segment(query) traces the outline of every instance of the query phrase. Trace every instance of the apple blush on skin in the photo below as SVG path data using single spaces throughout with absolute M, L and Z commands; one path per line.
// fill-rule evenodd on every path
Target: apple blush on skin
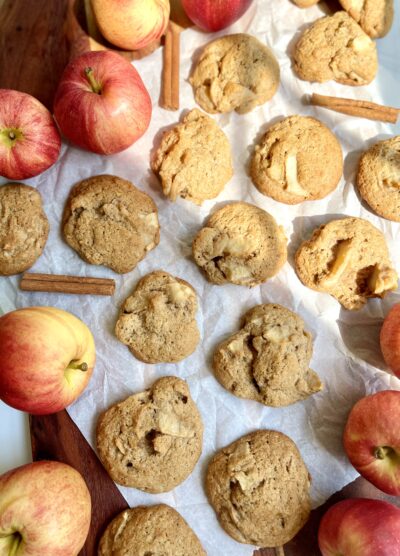
M 150 123 L 152 108 L 150 96 L 135 68 L 123 57 L 113 51 L 99 51 L 97 52 L 88 52 L 74 59 L 65 69 L 57 90 L 54 103 L 55 118 L 64 136 L 79 147 L 100 154 L 113 154 L 127 149 L 144 134 Z
M 247 11 L 253 0 L 182 0 L 182 4 L 187 15 L 197 26 L 206 31 L 211 32 L 218 31 L 227 27 L 235 22 Z

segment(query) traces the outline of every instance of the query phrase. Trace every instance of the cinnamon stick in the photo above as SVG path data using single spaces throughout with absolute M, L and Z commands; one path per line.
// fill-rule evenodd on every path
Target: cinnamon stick
M 334 97 L 317 94 L 313 93 L 310 100 L 310 104 L 329 109 L 352 116 L 360 117 L 372 120 L 396 124 L 400 111 L 400 109 L 377 104 L 369 101 Z
M 21 290 L 36 292 L 52 292 L 71 294 L 113 295 L 115 288 L 115 281 L 111 279 L 62 275 L 58 275 L 34 273 L 24 273 L 21 280 L 20 285 Z
M 163 57 L 162 89 L 160 106 L 169 110 L 178 110 L 180 101 L 179 94 L 179 89 L 180 85 L 179 81 L 180 71 L 180 34 L 181 28 L 176 24 L 170 21 L 166 32 Z

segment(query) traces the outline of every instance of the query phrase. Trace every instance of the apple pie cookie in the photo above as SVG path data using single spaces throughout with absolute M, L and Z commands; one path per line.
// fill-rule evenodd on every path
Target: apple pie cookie
M 271 99 L 277 91 L 280 80 L 280 71 L 278 63 L 274 55 L 270 49 L 256 38 L 247 34 L 233 34 L 216 39 L 205 46 L 190 78 L 190 82 L 193 86 L 196 102 L 208 113 L 221 113 L 230 112 L 234 110 L 240 114 L 248 112 Z
M 375 77 L 378 67 L 378 62 L 376 45 L 355 20 L 344 11 L 340 11 L 331 16 L 327 16 L 318 20 L 302 34 L 295 48 L 294 57 L 294 70 L 301 79 L 312 82 L 325 82 L 331 80 L 347 85 L 357 86 L 369 84 Z
M 320 199 L 326 196 L 336 188 L 341 177 L 343 169 L 343 157 L 340 143 L 332 132 L 323 124 L 314 118 L 295 115 L 288 117 L 272 126 L 268 130 L 255 150 L 251 163 L 250 173 L 253 181 L 261 193 L 269 196 L 278 201 L 289 204 L 296 204 L 308 200 Z
M 262 283 L 276 274 L 286 262 L 287 256 L 287 248 L 285 235 L 272 216 L 260 208 L 244 202 L 237 202 L 227 205 L 217 211 L 210 216 L 205 227 L 200 230 L 193 242 L 193 254 L 195 261 L 205 273 L 208 280 L 216 284 L 224 284 L 228 282 L 239 285 L 254 286 Z
M 179 513 L 170 506 L 163 504 L 157 504 L 150 506 L 139 506 L 123 511 L 109 523 L 101 538 L 97 556 L 159 556 L 206 556 L 206 553 L 196 535 Z
M 213 365 L 215 376 L 224 387 L 238 397 L 255 400 L 268 406 L 279 407 L 295 403 L 321 390 L 322 386 L 318 376 L 309 366 L 312 354 L 312 335 L 304 329 L 304 322 L 299 316 L 283 306 L 275 304 L 265 304 L 254 307 L 243 316 L 241 330 L 224 341 L 218 346 L 214 354 Z
M 307 521 L 311 510 L 309 492 L 311 481 L 308 471 L 294 442 L 288 437 L 280 432 L 269 430 L 260 430 L 242 437 L 217 453 L 209 464 L 206 477 L 206 490 L 208 498 L 218 517 L 220 524 L 229 535 L 239 542 L 266 547 L 281 546 L 291 540 Z
M 41 195 L 37 190 L 30 186 L 18 183 L 10 183 L 0 187 L 0 275 L 6 276 L 20 273 L 30 268 L 42 253 L 48 237 L 49 223 L 43 209 Z
M 151 388 L 133 395 L 113 406 L 103 413 L 98 421 L 96 436 L 99 457 L 112 479 L 119 484 L 153 493 L 168 492 L 181 483 L 190 475 L 200 456 L 202 449 L 203 426 L 200 414 L 191 396 L 186 382 L 176 377 L 165 377 L 156 381 Z
M 159 242 L 159 226 L 157 208 L 150 196 L 136 188 L 131 182 L 112 175 L 99 175 L 84 180 L 75 185 L 71 191 L 63 215 L 63 233 L 68 244 L 87 262 L 97 265 L 104 265 L 119 273 L 126 273 L 134 269 L 150 250 L 157 246 Z
M 222 190 L 233 174 L 231 150 L 227 137 L 214 120 L 197 109 L 193 109 L 185 116 L 180 124 L 165 133 L 152 161 L 152 169 L 160 178 L 164 194 L 173 201 L 180 197 L 200 205 L 206 200 L 215 198 Z
M 142 278 L 131 296 L 126 299 L 121 309 L 115 328 L 117 338 L 128 347 L 135 357 L 146 363 L 177 362 L 187 357 L 195 350 L 200 338 L 196 320 L 196 313 L 198 305 L 196 292 L 190 284 L 163 271 L 155 271 Z
M 393 0 L 338 0 L 342 6 L 359 24 L 368 35 L 373 38 L 380 38 L 386 35 L 390 30 L 393 22 L 394 14 L 394 5 Z
M 369 297 L 384 297 L 387 292 L 397 290 L 398 276 L 392 265 L 384 236 L 381 231 L 365 220 L 360 218 L 347 217 L 342 219 L 334 220 L 316 229 L 310 239 L 304 242 L 298 250 L 295 257 L 296 271 L 303 284 L 315 290 L 328 293 L 337 299 L 345 309 L 354 310 L 361 309 Z
M 400 222 L 400 135 L 387 140 L 378 142 L 363 154 L 360 160 L 357 178 L 358 188 L 362 197 L 377 214 L 392 221 Z

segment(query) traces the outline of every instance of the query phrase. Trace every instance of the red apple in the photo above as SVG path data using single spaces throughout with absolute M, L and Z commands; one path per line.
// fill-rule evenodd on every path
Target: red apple
M 52 116 L 45 106 L 32 96 L 15 90 L 0 89 L 0 176 L 15 180 L 27 179 L 42 173 L 55 163 L 59 155 L 61 146 L 61 138 Z
M 91 503 L 90 494 L 83 478 L 77 471 L 68 465 L 53 461 L 41 461 L 19 467 L 0 476 L 0 554 L 6 556 L 76 556 L 84 544 L 88 533 L 91 517 Z
M 64 71 L 55 97 L 54 108 L 55 117 L 63 134 L 72 142 L 85 149 L 102 154 L 112 154 L 126 149 L 142 136 L 149 126 L 152 109 L 150 97 L 138 73 L 130 63 L 117 53 L 109 51 L 86 52 L 72 61 Z
M 400 392 L 387 390 L 363 398 L 356 403 L 349 415 L 344 432 L 344 447 L 350 461 L 357 471 L 378 488 L 384 492 L 396 496 L 400 495 Z
M 384 320 L 380 335 L 380 344 L 384 359 L 389 368 L 396 376 L 400 378 L 400 304 L 396 304 L 391 309 Z
M 33 414 L 48 414 L 62 410 L 76 399 L 86 387 L 93 371 L 95 360 L 95 347 L 93 337 L 88 327 L 79 319 L 70 313 L 53 307 L 31 307 L 10 312 L 0 317 L 0 399 L 11 406 Z
M 400 509 L 386 501 L 367 499 L 350 499 L 339 502 L 331 507 L 323 517 L 320 524 L 318 535 L 319 547 L 323 556 L 400 556 Z
M 202 29 L 211 32 L 215 32 L 231 25 L 241 17 L 249 7 L 253 0 L 182 0 L 183 6 L 189 18 Z

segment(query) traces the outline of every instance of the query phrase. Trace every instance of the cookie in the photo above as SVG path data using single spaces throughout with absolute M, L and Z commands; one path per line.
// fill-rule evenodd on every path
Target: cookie
M 310 476 L 295 443 L 287 436 L 279 432 L 268 430 L 260 430 L 242 437 L 220 451 L 214 457 L 208 467 L 206 479 L 206 492 L 221 525 L 228 534 L 239 542 L 266 547 L 281 546 L 291 540 L 307 521 L 310 513 Z
M 199 231 L 193 242 L 192 248 L 195 261 L 205 273 L 208 280 L 215 284 L 224 284 L 228 282 L 239 285 L 254 286 L 262 283 L 276 274 L 286 262 L 287 256 L 287 248 L 285 235 L 272 216 L 260 208 L 244 202 L 236 202 L 227 205 L 212 214 L 208 220 L 206 226 Z
M 306 8 L 314 5 L 320 1 L 318 0 L 293 0 L 294 3 L 298 6 L 302 8 Z
M 193 109 L 185 116 L 180 124 L 165 133 L 152 161 L 152 169 L 160 178 L 164 194 L 174 202 L 179 196 L 200 205 L 203 201 L 217 197 L 233 174 L 232 159 L 230 147 L 227 137 L 214 120 L 197 109 Z
M 312 289 L 328 293 L 337 299 L 345 309 L 354 310 L 361 309 L 369 297 L 384 297 L 387 292 L 397 290 L 398 275 L 392 265 L 384 236 L 381 231 L 365 220 L 360 218 L 347 217 L 342 219 L 334 220 L 314 231 L 310 239 L 304 242 L 296 253 L 295 259 L 296 271 L 303 284 Z
M 393 0 L 338 0 L 342 6 L 357 22 L 368 35 L 373 38 L 379 38 L 385 36 L 390 30 L 392 26 L 394 17 L 394 9 Z
M 318 376 L 309 366 L 312 354 L 312 335 L 304 329 L 304 322 L 297 314 L 282 306 L 275 304 L 257 305 L 243 316 L 241 330 L 224 341 L 218 346 L 214 354 L 213 365 L 215 376 L 223 386 L 233 394 L 241 398 L 252 399 L 271 407 L 287 406 L 305 398 L 321 390 L 322 386 Z
M 148 556 L 152 555 L 169 556 L 207 556 L 199 540 L 193 531 L 179 513 L 170 506 L 163 504 L 159 504 L 151 506 L 139 506 L 124 511 L 111 521 L 103 534 L 99 544 L 98 556 Z
M 377 214 L 392 221 L 400 222 L 400 136 L 396 136 L 391 139 L 379 142 L 374 145 L 362 155 L 359 165 L 357 179 L 358 188 L 362 197 Z
M 97 427 L 96 438 L 99 457 L 112 479 L 119 484 L 153 493 L 167 492 L 183 482 L 193 470 L 201 454 L 203 427 L 200 414 L 190 395 L 189 389 L 185 381 L 175 377 L 165 377 L 156 381 L 151 388 L 133 395 L 110 408 L 101 415 Z
M 63 231 L 66 242 L 87 262 L 96 265 L 105 265 L 120 274 L 130 272 L 159 242 L 159 228 L 157 208 L 150 196 L 139 190 L 130 182 L 121 178 L 110 175 L 99 175 L 84 180 L 75 185 L 71 191 L 63 215 Z
M 288 117 L 269 128 L 256 149 L 251 162 L 250 172 L 253 182 L 262 194 L 269 196 L 278 201 L 288 204 L 296 204 L 308 200 L 322 199 L 334 190 L 338 184 L 343 171 L 343 157 L 340 143 L 332 132 L 318 120 L 313 118 L 295 115 Z
M 340 11 L 331 16 L 324 17 L 318 20 L 302 34 L 295 48 L 294 55 L 294 70 L 301 79 L 312 82 L 324 82 L 333 80 L 346 85 L 358 86 L 368 84 L 375 78 L 378 67 L 378 62 L 376 45 L 352 17 L 344 11 Z
M 30 268 L 42 253 L 49 233 L 49 225 L 46 215 L 43 210 L 41 197 L 39 192 L 31 186 L 18 183 L 10 183 L 0 187 L 0 275 L 6 276 L 20 273 Z
M 271 99 L 278 89 L 280 78 L 280 71 L 278 63 L 272 51 L 263 44 L 256 38 L 247 34 L 235 34 L 222 37 L 207 44 L 204 48 L 190 78 L 196 101 L 207 113 L 221 113 L 230 112 L 234 110 L 240 114 L 246 113 Z
M 200 338 L 196 320 L 197 298 L 195 290 L 188 282 L 162 271 L 156 271 L 147 275 L 140 280 L 132 295 L 127 298 L 122 306 L 115 330 L 117 338 L 128 347 L 135 357 L 146 363 L 177 362 L 187 357 L 195 350 Z

